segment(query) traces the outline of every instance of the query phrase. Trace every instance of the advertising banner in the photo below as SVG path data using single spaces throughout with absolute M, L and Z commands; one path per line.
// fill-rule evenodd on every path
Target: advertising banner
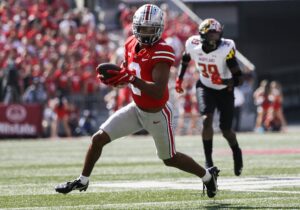
M 35 137 L 41 135 L 42 127 L 41 125 L 42 121 L 42 109 L 41 105 L 37 104 L 10 104 L 4 105 L 6 104 L 0 104 L 0 138 L 9 137 Z

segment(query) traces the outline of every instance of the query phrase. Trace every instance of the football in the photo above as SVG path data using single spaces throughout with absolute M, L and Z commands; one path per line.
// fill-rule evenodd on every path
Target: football
M 115 71 L 120 71 L 121 69 L 118 65 L 111 63 L 102 63 L 98 65 L 96 69 L 98 73 L 104 77 L 104 79 L 108 79 L 114 76 L 114 74 L 110 74 L 108 71 L 110 70 Z

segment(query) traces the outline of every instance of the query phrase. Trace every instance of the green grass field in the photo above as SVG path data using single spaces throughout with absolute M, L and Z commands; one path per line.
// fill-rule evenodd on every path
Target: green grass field
M 86 150 L 90 142 L 89 138 L 46 140 L 18 140 L 0 141 L 0 209 L 118 209 L 271 209 L 300 209 L 300 133 L 268 134 L 258 134 L 240 133 L 238 136 L 240 144 L 244 152 L 244 170 L 241 177 L 235 177 L 232 170 L 233 166 L 231 152 L 226 142 L 220 135 L 216 135 L 214 140 L 214 156 L 215 164 L 221 169 L 218 195 L 212 199 L 202 195 L 202 184 L 200 179 L 194 176 L 166 166 L 157 158 L 154 144 L 151 138 L 147 136 L 129 137 L 115 141 L 105 147 L 101 158 L 94 169 L 88 190 L 84 192 L 72 192 L 66 195 L 58 194 L 54 191 L 55 185 L 75 178 L 80 174 Z M 202 164 L 204 159 L 202 152 L 202 145 L 200 136 L 176 137 L 177 150 L 188 154 Z

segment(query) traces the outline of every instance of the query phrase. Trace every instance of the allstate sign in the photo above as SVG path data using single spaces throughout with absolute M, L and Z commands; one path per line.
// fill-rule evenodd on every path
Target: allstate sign
M 0 138 L 13 137 L 35 137 L 41 135 L 42 127 L 41 125 L 42 121 L 42 113 L 43 111 L 41 105 L 37 104 L 31 104 L 27 105 L 19 104 L 10 104 L 6 105 L 4 104 L 0 104 Z
M 27 113 L 26 108 L 24 106 L 17 104 L 12 104 L 14 105 L 9 105 L 6 110 L 6 117 L 10 122 L 14 123 L 18 123 L 24 121 L 25 117 L 26 119 Z

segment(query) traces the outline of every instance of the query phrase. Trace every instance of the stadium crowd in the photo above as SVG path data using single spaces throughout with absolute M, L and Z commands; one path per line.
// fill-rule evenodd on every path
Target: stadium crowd
M 96 123 L 92 120 L 94 113 L 108 112 L 100 109 L 99 103 L 105 103 L 101 98 L 110 90 L 97 79 L 95 69 L 99 63 L 112 61 L 123 41 L 131 34 L 131 18 L 136 8 L 130 8 L 123 5 L 120 9 L 119 15 L 121 28 L 117 42 L 111 38 L 109 34 L 119 34 L 106 30 L 94 14 L 86 8 L 78 9 L 73 1 L 51 0 L 10 0 L 1 2 L 0 7 L 0 94 L 1 102 L 5 104 L 14 103 L 37 103 L 42 105 L 44 110 L 44 119 L 43 126 L 47 125 L 47 136 L 52 135 L 68 136 L 93 133 L 96 128 L 92 128 Z M 193 23 L 186 14 L 170 13 L 166 5 L 161 5 L 166 14 L 165 32 L 162 36 L 171 42 L 178 57 L 176 65 L 178 64 L 185 40 L 192 34 L 197 33 L 197 24 Z M 109 108 L 116 110 L 122 103 L 120 98 L 113 98 L 107 101 L 113 100 L 120 101 Z M 83 130 L 78 130 L 80 120 L 88 123 Z M 116 93 L 116 97 L 124 97 L 123 93 Z M 174 76 L 177 70 L 174 68 Z M 125 91 L 121 89 L 116 91 Z
M 99 121 L 95 116 L 110 114 L 131 101 L 130 94 L 127 88 L 121 89 L 111 89 L 97 80 L 95 68 L 99 63 L 110 62 L 120 64 L 123 58 L 123 44 L 127 37 L 132 35 L 131 19 L 137 8 L 120 3 L 118 12 L 116 16 L 119 27 L 109 32 L 98 18 L 99 14 L 95 15 L 88 8 L 77 8 L 74 0 L 8 0 L 0 2 L 0 101 L 5 104 L 16 103 L 33 104 L 39 104 L 43 107 L 44 113 L 43 125 L 44 129 L 44 136 L 65 136 L 90 135 L 98 129 Z M 178 113 L 177 134 L 200 134 L 199 113 L 193 91 L 193 87 L 199 75 L 193 72 L 193 66 L 190 66 L 187 72 L 187 79 L 183 85 L 187 91 L 182 95 L 176 94 L 174 90 L 176 75 L 186 39 L 193 34 L 198 34 L 198 24 L 194 23 L 185 13 L 180 13 L 168 9 L 168 4 L 162 4 L 161 8 L 165 15 L 165 29 L 162 36 L 174 49 L 176 57 L 175 65 L 171 69 L 171 75 L 170 100 L 177 101 L 175 105 Z M 254 99 L 258 108 L 256 124 L 256 131 L 263 130 L 277 130 L 270 127 L 275 121 L 270 120 L 271 111 L 267 111 L 267 105 L 261 105 L 261 93 L 255 95 Z M 276 120 L 284 127 L 286 123 L 282 111 L 280 102 L 273 110 L 279 110 L 271 113 L 276 113 Z M 282 101 L 282 95 L 274 97 Z

